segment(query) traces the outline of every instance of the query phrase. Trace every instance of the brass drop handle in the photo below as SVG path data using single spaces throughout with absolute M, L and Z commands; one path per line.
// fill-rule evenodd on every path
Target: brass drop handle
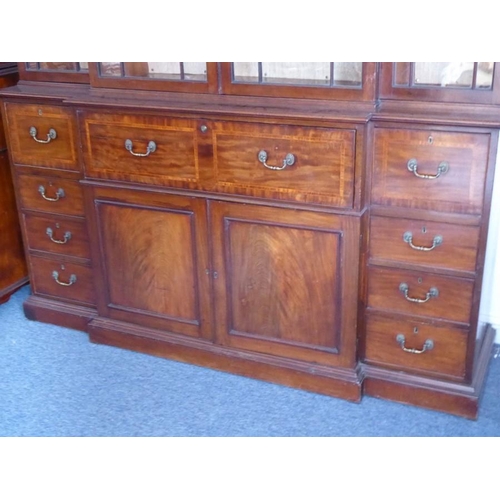
M 411 248 L 415 250 L 427 252 L 432 250 L 439 246 L 443 243 L 443 237 L 439 235 L 438 235 L 433 238 L 433 242 L 431 247 L 418 246 L 413 244 L 413 236 L 411 232 L 405 232 L 403 236 L 403 240 L 407 243 L 408 243 Z
M 146 157 L 155 152 L 157 148 L 157 144 L 153 141 L 149 141 L 146 151 L 146 153 L 137 153 L 133 151 L 133 144 L 132 140 L 128 139 L 125 142 L 125 149 L 130 152 L 133 156 L 140 157 Z
M 45 187 L 41 184 L 38 189 L 39 192 L 44 199 L 51 202 L 55 202 L 59 201 L 59 199 L 64 197 L 65 193 L 63 189 L 59 188 L 56 192 L 56 197 L 54 198 L 46 196 L 45 191 Z
M 57 138 L 57 134 L 54 128 L 49 129 L 49 133 L 47 135 L 47 139 L 45 140 L 39 139 L 35 136 L 37 136 L 37 131 L 36 127 L 32 126 L 31 125 L 29 132 L 30 136 L 37 142 L 40 143 L 45 144 L 49 143 Z
M 70 286 L 74 284 L 77 280 L 77 278 L 75 274 L 71 274 L 69 280 L 69 282 L 63 282 L 59 280 L 59 274 L 57 271 L 53 271 L 52 274 L 53 279 L 60 285 L 63 286 Z
M 64 234 L 64 239 L 62 240 L 58 240 L 54 238 L 53 237 L 53 229 L 49 227 L 46 230 L 46 234 L 47 234 L 51 241 L 57 244 L 65 244 L 71 239 L 72 235 L 70 231 L 66 231 Z
M 405 345 L 405 341 L 406 341 L 405 337 L 403 334 L 399 334 L 396 336 L 396 340 L 401 347 L 403 351 L 413 354 L 421 354 L 425 352 L 433 349 L 434 345 L 433 341 L 429 339 L 424 342 L 422 349 L 407 348 Z
M 288 153 L 285 158 L 281 167 L 269 165 L 266 163 L 268 156 L 267 152 L 265 150 L 261 150 L 258 154 L 258 160 L 267 168 L 273 170 L 283 170 L 288 166 L 292 166 L 295 162 L 295 157 L 292 153 Z
M 409 287 L 407 283 L 402 283 L 399 285 L 399 289 L 404 295 L 405 299 L 411 302 L 416 303 L 425 303 L 429 301 L 433 297 L 438 297 L 439 293 L 438 289 L 434 287 L 430 288 L 429 292 L 427 292 L 425 299 L 415 298 L 409 296 Z
M 413 159 L 408 160 L 407 166 L 408 170 L 413 173 L 417 177 L 423 179 L 435 179 L 439 178 L 442 174 L 446 174 L 450 168 L 448 163 L 443 161 L 439 164 L 437 168 L 437 172 L 435 175 L 427 174 L 418 174 L 418 164 L 417 159 Z

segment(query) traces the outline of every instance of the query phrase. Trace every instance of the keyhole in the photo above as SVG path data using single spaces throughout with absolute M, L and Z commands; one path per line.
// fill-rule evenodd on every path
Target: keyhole
M 56 228 L 60 228 L 60 227 L 59 223 L 56 223 L 55 226 Z
M 418 334 L 418 328 L 416 327 L 414 327 L 413 332 L 414 334 Z
M 417 280 L 419 284 L 422 284 L 423 281 L 422 278 L 418 278 L 418 280 Z
M 425 234 L 427 231 L 426 227 L 424 226 L 422 229 L 422 233 Z
M 429 144 L 433 144 L 433 142 L 434 140 L 432 136 L 429 136 L 428 138 L 428 142 Z
M 38 110 L 38 115 L 41 116 L 42 116 L 43 113 L 41 109 Z
M 65 270 L 65 266 L 63 265 L 61 265 L 61 270 Z

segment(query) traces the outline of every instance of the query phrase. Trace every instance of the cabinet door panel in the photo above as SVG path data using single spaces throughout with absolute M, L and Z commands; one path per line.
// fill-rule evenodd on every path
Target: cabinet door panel
M 357 270 L 358 248 L 358 218 L 263 207 L 249 207 L 214 201 L 212 213 L 212 227 L 214 234 L 214 264 L 219 278 L 215 280 L 217 333 L 218 341 L 230 346 L 302 360 L 349 367 L 354 361 L 357 287 Z
M 177 333 L 198 336 L 207 334 L 208 326 L 204 319 L 209 301 L 208 296 L 208 277 L 205 272 L 207 261 L 206 231 L 200 226 L 200 220 L 205 218 L 204 202 L 172 196 L 135 193 L 119 200 L 109 200 L 110 190 L 96 190 L 96 208 L 101 258 L 105 280 L 105 313 L 116 319 L 135 322 Z

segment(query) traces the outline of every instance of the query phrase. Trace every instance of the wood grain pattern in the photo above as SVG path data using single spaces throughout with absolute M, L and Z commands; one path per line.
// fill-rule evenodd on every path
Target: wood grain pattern
M 103 284 L 100 297 L 102 313 L 118 319 L 146 324 L 152 327 L 193 336 L 211 336 L 211 331 L 207 318 L 210 301 L 206 231 L 202 226 L 206 217 L 204 201 L 161 194 L 135 192 L 119 194 L 116 190 L 97 189 L 94 196 L 95 218 L 100 244 L 94 250 L 94 261 L 99 262 Z
M 391 217 L 382 217 L 372 216 L 370 227 L 370 258 L 372 262 L 381 260 L 406 264 L 415 264 L 433 270 L 444 269 L 474 273 L 476 266 L 476 259 L 479 243 L 479 227 L 434 222 Z M 412 233 L 412 242 L 414 246 L 432 247 L 435 236 L 442 236 L 442 244 L 429 251 L 423 251 L 412 249 L 408 242 L 404 241 L 403 237 L 406 232 Z
M 357 283 L 357 264 L 359 256 L 359 219 L 262 207 L 244 207 L 239 204 L 212 203 L 212 229 L 214 236 L 214 262 L 218 277 L 214 280 L 218 339 L 224 345 L 338 366 L 352 366 L 354 361 L 355 339 L 352 334 L 356 320 L 357 287 L 352 287 L 352 283 Z
M 419 272 L 370 266 L 369 270 L 368 303 L 368 308 L 410 315 L 447 320 L 465 324 L 469 324 L 472 304 L 472 295 L 475 281 L 466 279 L 443 276 L 426 272 Z M 408 296 L 414 298 L 425 299 L 428 291 L 435 286 L 439 291 L 439 296 L 430 298 L 427 303 L 414 303 L 407 300 L 399 288 L 401 283 L 406 283 L 409 287 Z
M 460 379 L 464 379 L 467 347 L 468 330 L 446 325 L 436 325 L 419 321 L 413 321 L 403 320 L 397 317 L 375 315 L 371 314 L 367 317 L 366 336 L 366 347 L 364 355 L 364 360 L 369 363 L 373 363 L 399 370 L 428 372 L 430 376 L 434 374 L 451 376 Z M 421 350 L 426 340 L 432 340 L 434 344 L 433 348 L 421 354 L 410 353 L 403 351 L 396 339 L 397 334 L 404 334 L 406 348 Z
M 40 295 L 57 298 L 63 301 L 70 301 L 92 306 L 95 306 L 95 293 L 93 281 L 92 272 L 89 266 L 72 262 L 58 260 L 57 258 L 48 258 L 31 255 L 30 257 L 31 279 L 33 292 Z M 53 271 L 57 271 L 61 282 L 68 283 L 72 274 L 76 275 L 76 282 L 70 286 L 64 286 L 57 283 L 52 276 Z
M 307 202 L 314 201 L 348 208 L 353 206 L 355 149 L 356 130 L 336 129 L 222 122 L 215 122 L 213 126 L 214 158 L 216 174 L 216 191 L 260 196 L 270 198 Z M 286 154 L 291 153 L 295 156 L 295 164 L 280 171 L 274 171 L 267 168 L 258 160 L 258 153 L 264 149 L 268 155 L 267 165 L 282 167 Z
M 383 205 L 469 214 L 481 214 L 483 202 L 483 191 L 489 152 L 490 134 L 451 132 L 443 132 L 430 129 L 406 129 L 376 128 L 374 134 L 374 156 L 372 194 L 372 203 Z M 407 169 L 407 161 L 414 158 L 418 160 L 418 173 L 435 175 L 440 162 L 449 162 L 449 171 L 436 179 L 420 179 Z
M 47 216 L 31 213 L 23 213 L 23 219 L 26 233 L 28 248 L 34 250 L 60 254 L 86 259 L 90 259 L 90 251 L 86 225 L 84 219 L 67 218 L 52 216 Z M 51 228 L 53 232 L 52 239 L 59 241 L 64 241 L 66 232 L 72 233 L 66 243 L 54 243 L 47 234 L 47 228 Z
M 26 209 L 58 214 L 80 216 L 84 216 L 83 201 L 83 195 L 81 187 L 77 181 L 61 178 L 42 176 L 33 176 L 21 174 L 17 176 L 17 182 L 19 199 L 22 207 Z M 40 186 L 44 187 L 46 197 L 56 198 L 58 189 L 63 189 L 65 196 L 58 199 L 58 201 L 48 201 L 43 198 L 39 191 Z
M 78 160 L 76 145 L 77 137 L 76 120 L 72 110 L 61 106 L 52 106 L 32 104 L 9 103 L 5 104 L 6 117 L 9 129 L 11 155 L 14 165 L 30 165 L 40 167 L 54 167 L 67 170 L 80 171 Z M 32 126 L 36 127 L 38 140 L 46 140 L 51 127 L 57 132 L 57 138 L 46 144 L 37 143 L 29 133 Z

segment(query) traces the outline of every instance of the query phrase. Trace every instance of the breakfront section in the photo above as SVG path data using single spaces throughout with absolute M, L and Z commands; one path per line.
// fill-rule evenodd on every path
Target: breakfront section
M 492 182 L 500 122 L 498 109 L 498 63 L 275 63 L 253 62 L 191 63 L 99 62 L 86 63 L 20 63 L 22 82 L 1 95 L 33 292 L 24 306 L 29 317 L 87 331 L 91 340 L 356 401 L 366 394 L 475 418 L 494 336 L 492 328 L 477 327 Z

